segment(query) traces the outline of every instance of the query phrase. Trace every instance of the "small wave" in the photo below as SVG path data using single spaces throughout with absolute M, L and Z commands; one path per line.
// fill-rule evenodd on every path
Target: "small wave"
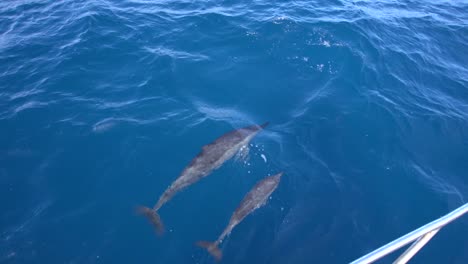
M 418 165 L 414 163 L 409 165 L 417 174 L 422 180 L 422 183 L 426 185 L 436 192 L 440 194 L 444 194 L 450 196 L 454 196 L 461 204 L 465 203 L 465 198 L 461 191 L 447 181 L 434 174 L 433 172 L 428 172 Z
M 17 115 L 22 112 L 26 111 L 26 110 L 43 108 L 48 106 L 52 103 L 54 103 L 51 101 L 47 102 L 43 102 L 37 101 L 31 100 L 33 101 L 28 101 L 21 104 L 17 106 L 15 106 L 8 110 L 1 113 L 0 114 L 0 120 L 3 119 L 9 119 Z
M 75 46 L 82 42 L 82 38 L 79 36 L 76 37 L 68 41 L 64 44 L 62 44 L 59 48 L 60 50 L 64 50 Z M 79 33 L 82 34 L 83 34 L 83 32 Z
M 14 109 L 14 113 L 17 114 L 22 111 L 29 109 L 36 108 L 40 108 L 48 105 L 48 103 L 36 101 L 29 101 L 19 106 Z
M 158 57 L 165 56 L 172 57 L 170 58 L 176 59 L 187 60 L 196 61 L 200 61 L 209 60 L 209 57 L 205 55 L 197 53 L 193 53 L 182 51 L 173 50 L 168 48 L 162 47 L 150 47 L 146 46 L 142 48 L 148 52 Z
M 140 107 L 143 102 L 149 101 L 162 100 L 163 98 L 159 96 L 155 96 L 153 97 L 149 97 L 138 99 L 133 99 L 125 101 L 115 102 L 106 101 L 102 100 L 100 101 L 96 101 L 97 104 L 98 102 L 97 109 L 103 110 L 114 109 L 119 109 L 124 107 L 128 107 L 137 104 L 139 104 Z
M 198 112 L 202 114 L 207 118 L 211 120 L 219 121 L 223 121 L 227 122 L 231 124 L 236 124 L 236 125 L 248 123 L 253 123 L 253 118 L 247 114 L 242 112 L 239 110 L 233 108 L 225 107 L 214 106 L 197 99 L 193 99 L 192 102 Z
M 129 117 L 107 117 L 95 123 L 92 127 L 92 133 L 101 133 L 109 131 L 121 125 L 128 124 L 140 125 L 144 125 L 155 124 L 160 122 L 165 121 L 175 122 L 184 120 L 192 117 L 191 113 L 184 109 L 176 109 L 176 110 L 159 113 L 152 117 L 147 118 Z
M 10 96 L 10 100 L 20 99 L 21 98 L 28 97 L 30 96 L 39 94 L 43 92 L 43 90 L 39 89 L 30 89 L 32 90 L 28 90 L 20 91 L 15 93 Z
M 106 118 L 94 124 L 92 128 L 92 131 L 96 133 L 102 133 L 108 131 L 112 129 L 118 125 L 124 123 L 144 124 L 148 122 L 148 121 L 139 120 L 134 118 Z

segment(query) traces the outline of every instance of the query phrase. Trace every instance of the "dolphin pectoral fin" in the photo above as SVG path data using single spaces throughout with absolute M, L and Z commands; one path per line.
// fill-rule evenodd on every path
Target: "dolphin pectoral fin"
M 195 243 L 197 244 L 196 245 L 202 248 L 204 248 L 214 257 L 216 261 L 220 261 L 222 257 L 222 253 L 220 249 L 218 247 L 216 243 L 216 242 L 203 241 L 199 241 Z
M 152 209 L 144 206 L 138 206 L 136 209 L 137 213 L 138 213 L 145 216 L 148 219 L 155 229 L 156 233 L 161 236 L 164 232 L 164 226 L 160 217 L 155 210 Z

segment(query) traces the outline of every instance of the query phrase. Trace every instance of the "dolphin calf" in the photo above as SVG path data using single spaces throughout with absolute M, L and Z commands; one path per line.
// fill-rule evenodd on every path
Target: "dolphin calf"
M 248 150 L 248 144 L 257 133 L 268 125 L 268 122 L 261 125 L 254 125 L 234 130 L 225 134 L 209 144 L 202 147 L 202 151 L 187 165 L 180 175 L 164 192 L 160 197 L 158 201 L 152 209 L 144 206 L 139 206 L 137 210 L 140 214 L 145 215 L 155 228 L 157 233 L 161 235 L 164 231 L 164 225 L 157 211 L 177 193 L 194 183 L 205 177 L 235 155 L 238 151 L 244 151 Z
M 221 244 L 225 237 L 229 235 L 235 226 L 241 222 L 245 217 L 257 209 L 265 205 L 268 199 L 272 193 L 277 187 L 280 181 L 280 179 L 283 173 L 282 172 L 275 175 L 266 178 L 258 182 L 245 196 L 238 207 L 234 212 L 231 217 L 229 223 L 217 240 L 213 242 L 203 241 L 198 241 L 196 244 L 201 247 L 204 248 L 218 261 L 222 258 L 222 253 L 218 246 Z

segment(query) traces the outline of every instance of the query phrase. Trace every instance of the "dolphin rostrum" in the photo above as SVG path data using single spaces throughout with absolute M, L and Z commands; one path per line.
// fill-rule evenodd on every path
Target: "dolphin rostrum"
M 258 182 L 245 196 L 238 207 L 234 212 L 231 217 L 229 223 L 217 240 L 213 242 L 203 241 L 198 241 L 196 244 L 201 247 L 204 248 L 218 261 L 222 258 L 222 253 L 218 246 L 221 244 L 225 237 L 229 235 L 234 227 L 238 224 L 248 215 L 257 209 L 266 204 L 267 201 L 272 193 L 277 187 L 280 181 L 280 179 L 283 173 L 282 172 L 275 175 L 266 178 Z
M 202 151 L 198 154 L 182 172 L 179 176 L 164 192 L 160 197 L 158 201 L 152 209 L 144 206 L 139 206 L 137 211 L 141 214 L 146 216 L 155 228 L 157 233 L 161 235 L 164 231 L 164 225 L 157 211 L 177 193 L 194 183 L 210 174 L 214 170 L 218 168 L 225 162 L 233 157 L 238 151 L 248 151 L 248 144 L 257 133 L 268 125 L 268 122 L 261 125 L 254 125 L 234 130 L 225 134 L 209 144 L 202 147 Z

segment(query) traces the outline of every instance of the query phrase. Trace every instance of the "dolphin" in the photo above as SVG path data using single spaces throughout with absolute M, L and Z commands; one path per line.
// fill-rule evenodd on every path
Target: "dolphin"
M 261 125 L 254 125 L 245 127 L 231 131 L 221 136 L 211 143 L 202 147 L 202 151 L 187 165 L 177 179 L 166 189 L 152 209 L 144 206 L 138 206 L 137 212 L 147 217 L 150 222 L 155 228 L 156 232 L 160 235 L 164 232 L 164 225 L 158 213 L 159 209 L 173 197 L 177 193 L 194 183 L 205 177 L 235 155 L 238 151 L 248 151 L 248 144 L 257 133 L 268 125 L 268 122 Z
M 283 173 L 282 172 L 275 175 L 267 177 L 257 183 L 245 196 L 238 207 L 234 212 L 231 217 L 229 223 L 224 230 L 217 240 L 213 242 L 205 241 L 199 241 L 195 244 L 200 247 L 205 248 L 218 262 L 222 257 L 222 253 L 218 246 L 221 244 L 225 237 L 229 235 L 235 226 L 239 224 L 245 217 L 257 209 L 265 205 L 268 199 L 273 192 L 277 187 L 280 181 L 281 177 Z

